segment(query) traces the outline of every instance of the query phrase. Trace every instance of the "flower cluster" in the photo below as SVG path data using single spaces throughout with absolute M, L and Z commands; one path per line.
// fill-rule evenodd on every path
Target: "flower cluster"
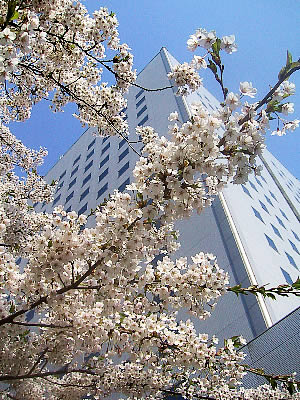
M 194 255 L 191 264 L 186 258 L 174 259 L 172 255 L 179 247 L 174 222 L 208 206 L 228 181 L 244 183 L 252 171 L 259 173 L 255 159 L 264 147 L 264 134 L 268 125 L 270 109 L 258 111 L 256 104 L 241 103 L 241 96 L 255 97 L 256 91 L 249 82 L 241 82 L 240 94 L 228 93 L 222 106 L 211 114 L 200 104 L 194 104 L 189 121 L 181 124 L 177 112 L 171 113 L 168 119 L 172 122 L 165 137 L 157 134 L 151 126 L 136 129 L 144 144 L 143 153 L 134 170 L 135 181 L 127 188 L 132 194 L 115 192 L 93 212 L 94 224 L 87 227 L 87 217 L 72 211 L 67 213 L 61 205 L 48 214 L 34 212 L 33 202 L 51 202 L 53 189 L 35 172 L 47 152 L 28 150 L 1 122 L 0 131 L 0 234 L 1 238 L 0 259 L 0 380 L 7 384 L 0 391 L 4 398 L 41 399 L 45 400 L 90 398 L 101 399 L 118 394 L 133 399 L 159 399 L 175 391 L 187 398 L 212 395 L 216 398 L 289 398 L 285 392 L 263 388 L 244 390 L 232 389 L 240 384 L 245 372 L 242 362 L 245 356 L 236 347 L 244 343 L 242 338 L 228 339 L 222 347 L 218 347 L 218 339 L 196 331 L 193 321 L 180 319 L 180 309 L 198 319 L 208 318 L 219 297 L 226 291 L 229 277 L 218 265 L 214 255 L 201 253 Z M 70 101 L 77 103 L 79 120 L 110 136 L 126 132 L 127 126 L 119 112 L 127 104 L 122 96 L 136 77 L 132 68 L 133 58 L 127 45 L 119 42 L 116 16 L 103 8 L 89 16 L 85 7 L 78 1 L 69 0 L 8 2 L 0 0 L 0 74 L 1 78 L 0 115 L 3 121 L 28 119 L 33 104 L 45 97 L 50 99 L 53 110 L 58 111 Z M 203 57 L 195 56 L 191 62 L 176 66 L 169 76 L 179 88 L 180 95 L 199 88 L 201 80 L 195 70 L 209 66 Z M 220 48 L 231 54 L 236 49 L 234 35 L 218 39 L 215 33 L 200 29 L 187 41 L 191 51 L 200 46 L 210 51 L 215 47 L 215 60 Z M 272 99 L 277 102 L 294 92 L 293 85 L 285 81 Z M 117 83 L 110 87 L 101 81 L 103 69 L 111 70 Z M 293 106 L 287 102 L 280 110 L 285 114 L 292 112 Z M 13 170 L 20 167 L 24 177 L 20 179 Z M 114 55 L 112 60 L 106 60 L 106 48 Z

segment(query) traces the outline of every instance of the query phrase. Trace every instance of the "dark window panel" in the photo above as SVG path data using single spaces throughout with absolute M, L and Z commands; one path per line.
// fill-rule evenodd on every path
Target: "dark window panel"
M 291 285 L 293 284 L 293 281 L 290 275 L 287 271 L 280 267 L 282 273 L 287 283 Z
M 100 164 L 99 168 L 103 168 L 101 167 L 106 164 L 107 161 L 108 163 L 109 157 L 109 153 L 100 163 Z
M 143 96 L 136 104 L 136 108 L 138 108 L 145 100 L 145 96 Z
M 88 145 L 87 151 L 88 150 L 95 144 L 96 138 Z
M 299 237 L 293 230 L 292 232 L 296 240 L 300 241 Z
M 60 195 L 56 197 L 53 202 L 53 206 L 60 200 L 61 194 L 58 194 Z
M 137 118 L 139 118 L 143 112 L 144 113 L 147 109 L 147 106 L 145 105 L 140 109 L 141 110 L 137 112 Z
M 241 185 L 243 190 L 248 196 L 252 198 L 252 197 L 249 191 L 246 187 L 247 186 Z
M 110 147 L 110 143 L 108 143 L 102 150 L 101 155 L 103 155 Z
M 283 217 L 287 220 L 288 220 L 288 218 L 284 212 L 284 211 L 280 209 L 280 211 Z
M 119 162 L 122 161 L 125 156 L 129 154 L 129 148 L 126 148 L 121 154 L 120 156 L 119 154 Z
M 136 97 L 137 100 L 138 98 L 144 91 L 142 88 L 137 94 L 135 97 Z
M 118 172 L 118 177 L 120 177 L 129 167 L 129 162 L 127 162 L 127 163 L 123 165 L 123 166 Z
M 93 160 L 92 159 L 88 165 L 87 164 L 84 170 L 85 173 L 93 164 Z
M 269 246 L 273 248 L 276 252 L 278 252 L 277 248 L 274 242 L 269 236 L 265 234 L 265 236 L 268 242 Z
M 253 206 L 252 209 L 254 213 L 254 214 L 260 221 L 264 223 L 263 219 L 262 218 L 260 212 L 259 214 L 259 210 L 258 212 Z
M 294 251 L 298 254 L 300 254 L 295 244 L 290 240 L 289 241 L 289 242 Z
M 106 176 L 108 175 L 108 167 L 106 170 L 99 175 L 99 182 Z
M 89 181 L 91 177 L 91 173 L 88 174 L 90 175 L 88 175 L 84 178 L 82 183 L 82 187 Z
M 60 180 L 65 176 L 66 172 L 66 170 L 60 175 L 59 180 Z
M 108 186 L 108 182 L 103 186 L 102 187 L 98 192 L 97 199 L 104 193 L 105 193 L 106 190 L 107 192 Z
M 118 148 L 120 149 L 126 142 L 126 139 L 122 139 L 122 140 L 119 144 Z
M 148 115 L 147 115 L 142 119 L 144 120 L 141 120 L 138 124 L 138 126 L 142 126 L 148 119 Z
M 123 192 L 125 190 L 126 186 L 130 184 L 130 179 L 128 178 L 119 186 L 118 190 L 121 192 Z
M 77 164 L 77 167 L 72 171 L 70 176 L 72 177 L 78 170 L 79 166 Z
M 84 199 L 89 192 L 89 186 L 80 196 L 80 200 L 81 202 L 83 198 Z
M 87 203 L 78 211 L 78 215 L 80 215 L 86 211 L 87 211 L 87 204 L 89 203 Z
M 271 225 L 271 226 L 275 234 L 282 239 L 282 237 L 278 229 L 272 224 Z
M 73 167 L 80 159 L 81 157 L 81 153 L 75 160 L 73 163 Z
M 73 197 L 74 193 L 74 191 L 72 191 L 66 198 L 65 204 Z
M 286 251 L 285 253 L 291 265 L 297 269 L 298 271 L 298 268 L 292 256 L 290 256 Z
M 259 202 L 264 211 L 266 211 L 269 215 L 269 212 L 267 208 L 263 202 L 259 200 Z
M 56 193 L 63 187 L 64 181 L 62 182 L 57 186 Z M 37 203 L 35 203 L 33 207 L 35 207 Z
M 109 138 L 109 136 L 105 137 L 104 137 L 102 141 L 102 144 L 106 142 Z
M 75 178 L 75 180 L 74 178 L 72 182 L 70 182 L 68 189 L 70 189 L 76 182 L 76 180 L 78 178 Z
M 94 149 L 87 155 L 86 160 L 87 161 L 94 153 Z

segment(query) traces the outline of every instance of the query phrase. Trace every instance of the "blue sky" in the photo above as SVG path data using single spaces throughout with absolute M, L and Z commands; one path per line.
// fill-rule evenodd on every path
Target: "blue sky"
M 129 44 L 135 56 L 134 65 L 139 72 L 164 45 L 171 54 L 181 62 L 190 60 L 193 54 L 186 49 L 186 40 L 197 28 L 202 27 L 208 30 L 215 29 L 218 36 L 235 34 L 239 52 L 228 55 L 224 54 L 225 70 L 225 83 L 230 90 L 238 91 L 239 81 L 251 81 L 258 90 L 258 100 L 267 93 L 269 86 L 275 84 L 279 70 L 285 62 L 287 48 L 291 52 L 295 60 L 300 57 L 299 23 L 300 9 L 300 0 L 238 0 L 211 0 L 207 1 L 199 0 L 165 0 L 161 1 L 155 0 L 86 0 L 85 4 L 91 12 L 101 6 L 105 6 L 116 13 L 120 24 L 119 28 L 121 41 Z M 72 117 L 72 107 L 68 106 L 64 113 L 53 114 L 48 109 L 48 103 L 36 105 L 30 120 L 25 123 L 13 124 L 12 131 L 30 147 L 37 148 L 41 145 L 48 149 L 49 155 L 40 171 L 43 175 L 52 167 L 59 158 L 85 130 L 76 119 Z M 267 135 L 267 145 L 270 151 L 300 180 L 299 154 L 300 150 L 300 128 L 291 134 L 281 137 Z M 289 99 L 295 103 L 295 112 L 292 117 L 300 120 L 300 71 L 290 79 L 296 84 L 296 95 Z M 203 75 L 205 87 L 221 100 L 221 93 L 210 74 L 206 70 Z

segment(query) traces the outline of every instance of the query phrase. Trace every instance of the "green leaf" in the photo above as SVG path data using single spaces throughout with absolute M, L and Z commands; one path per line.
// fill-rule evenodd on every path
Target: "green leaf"
M 298 278 L 292 285 L 292 287 L 296 289 L 300 289 L 300 277 L 298 277 Z
M 287 49 L 287 57 L 286 66 L 289 66 L 292 62 L 292 55 Z
M 215 63 L 210 59 L 209 58 L 209 63 L 207 67 L 215 74 L 217 73 L 217 68 Z
M 293 382 L 288 382 L 287 385 L 287 389 L 291 396 L 292 394 L 293 396 L 293 394 L 295 391 L 295 384 L 294 386 Z
M 266 293 L 266 296 L 274 300 L 276 300 L 276 296 L 272 293 Z
M 219 55 L 221 45 L 221 41 L 218 37 L 215 43 L 213 43 L 212 47 L 214 54 L 216 54 L 218 57 Z
M 48 242 L 48 248 L 51 248 L 53 244 L 52 240 L 50 239 Z

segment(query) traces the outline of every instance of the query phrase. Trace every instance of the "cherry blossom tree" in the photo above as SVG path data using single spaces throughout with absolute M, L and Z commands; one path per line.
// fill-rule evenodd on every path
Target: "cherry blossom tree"
M 0 139 L 1 143 L 0 260 L 0 392 L 3 399 L 103 399 L 114 394 L 132 399 L 158 399 L 177 394 L 189 399 L 299 399 L 294 376 L 272 376 L 243 364 L 244 354 L 239 348 L 246 342 L 242 337 L 228 338 L 222 347 L 218 347 L 218 339 L 196 331 L 192 322 L 179 320 L 176 313 L 182 308 L 198 319 L 208 318 L 219 297 L 228 291 L 273 297 L 277 295 L 299 295 L 300 282 L 275 288 L 229 286 L 229 278 L 211 254 L 197 253 L 190 259 L 169 257 L 179 246 L 174 224 L 177 220 L 189 216 L 195 210 L 199 213 L 210 204 L 227 182 L 245 183 L 251 173 L 260 174 L 255 160 L 264 148 L 264 138 L 271 119 L 278 118 L 278 128 L 272 133 L 282 135 L 298 126 L 299 120 L 287 121 L 283 116 L 293 112 L 293 104 L 283 101 L 294 93 L 295 87 L 288 79 L 300 66 L 288 53 L 286 66 L 280 71 L 278 81 L 261 101 L 253 103 L 244 102 L 244 95 L 254 99 L 256 91 L 251 82 L 241 82 L 240 93 L 229 92 L 223 81 L 222 50 L 230 54 L 237 50 L 234 35 L 217 38 L 216 33 L 200 29 L 188 39 L 189 50 L 203 49 L 203 54 L 194 56 L 191 62 L 176 66 L 169 76 L 180 96 L 197 89 L 202 83 L 197 70 L 208 67 L 222 88 L 223 100 L 218 111 L 211 114 L 199 104 L 194 105 L 190 120 L 182 124 L 174 112 L 169 117 L 171 124 L 166 136 L 159 136 L 151 126 L 136 128 L 145 146 L 133 172 L 135 180 L 127 189 L 129 193 L 115 192 L 94 211 L 95 225 L 91 228 L 84 227 L 88 217 L 56 207 L 52 213 L 36 213 L 31 205 L 35 202 L 50 202 L 55 187 L 45 182 L 36 170 L 48 152 L 28 149 L 11 133 L 8 126 L 11 121 L 24 121 L 29 118 L 33 105 L 44 99 L 49 99 L 53 111 L 60 111 L 69 101 L 77 105 L 76 117 L 84 124 L 98 128 L 98 135 L 116 135 L 127 138 L 128 128 L 121 111 L 127 105 L 123 95 L 135 82 L 136 74 L 133 68 L 133 57 L 128 46 L 120 42 L 116 15 L 103 7 L 91 16 L 78 0 L 0 0 Z M 248 390 L 239 386 L 247 370 L 265 376 L 272 385 Z M 115 85 L 109 86 L 101 80 L 105 69 L 115 76 Z M 34 311 L 34 319 L 27 321 L 26 314 Z M 157 254 L 165 254 L 161 261 L 154 262 Z M 220 138 L 219 127 L 225 128 Z M 16 174 L 21 168 L 23 177 Z

